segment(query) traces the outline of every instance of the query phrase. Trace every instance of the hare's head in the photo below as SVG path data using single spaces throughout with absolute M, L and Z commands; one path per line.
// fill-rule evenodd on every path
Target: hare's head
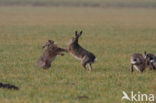
M 54 41 L 53 40 L 49 40 L 41 47 L 44 48 L 47 46 L 48 48 L 49 46 L 54 44 Z
M 82 31 L 79 32 L 79 34 L 76 30 L 75 32 L 75 37 L 72 37 L 70 44 L 71 43 L 78 42 L 79 37 L 82 35 Z
M 154 63 L 156 60 L 156 58 L 154 54 L 150 53 L 148 53 L 144 52 L 145 58 L 148 65 L 151 63 Z
M 131 59 L 131 64 L 135 65 L 139 65 L 144 63 L 144 59 L 142 55 L 143 54 L 134 54 Z

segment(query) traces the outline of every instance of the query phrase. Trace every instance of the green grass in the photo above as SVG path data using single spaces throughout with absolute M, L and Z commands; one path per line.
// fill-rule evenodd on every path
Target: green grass
M 0 82 L 13 84 L 19 86 L 20 90 L 18 91 L 4 89 L 0 89 L 0 103 L 115 103 L 121 103 L 122 92 L 123 90 L 129 93 L 132 91 L 150 94 L 156 94 L 156 80 L 155 71 L 146 70 L 143 74 L 138 72 L 130 73 L 130 56 L 136 52 L 143 53 L 145 50 L 156 54 L 156 46 L 155 42 L 156 34 L 156 19 L 155 9 L 135 8 L 128 8 L 124 9 L 118 8 L 79 8 L 65 7 L 67 8 L 59 7 L 0 7 L 0 74 Z M 49 38 L 57 42 L 60 47 L 66 48 L 69 41 L 74 34 L 74 30 L 83 30 L 84 32 L 79 41 L 83 47 L 93 52 L 97 56 L 98 60 L 93 66 L 93 72 L 88 72 L 83 69 L 79 61 L 67 54 L 63 57 L 59 56 L 57 58 L 53 63 L 51 68 L 48 70 L 44 70 L 37 67 L 36 63 L 43 51 L 41 47 Z M 89 98 L 79 99 L 77 96 L 86 96 Z M 122 103 L 128 103 L 130 102 L 124 101 Z

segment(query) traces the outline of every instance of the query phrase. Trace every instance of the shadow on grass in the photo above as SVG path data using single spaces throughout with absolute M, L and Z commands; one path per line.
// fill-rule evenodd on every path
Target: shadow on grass
M 82 99 L 89 99 L 89 97 L 84 95 L 82 96 L 78 96 L 75 98 L 79 100 Z
M 19 87 L 18 87 L 14 85 L 8 84 L 0 83 L 0 88 L 4 88 L 12 90 L 19 90 Z

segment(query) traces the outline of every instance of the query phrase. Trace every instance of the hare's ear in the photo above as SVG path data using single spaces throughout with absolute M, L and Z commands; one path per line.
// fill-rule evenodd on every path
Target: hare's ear
M 52 40 L 48 40 L 49 44 L 51 41 Z
M 81 36 L 83 31 L 81 30 L 79 34 L 79 38 Z
M 75 36 L 77 37 L 78 36 L 78 32 L 76 30 L 75 32 Z
M 81 29 L 80 34 L 81 35 L 83 31 Z
M 48 40 L 48 41 L 50 44 L 54 44 L 54 41 L 52 40 Z
M 43 49 L 50 44 L 48 43 L 51 43 L 51 40 L 48 40 L 42 47 Z
M 48 44 L 44 44 L 42 47 L 43 50 L 47 45 Z
M 146 50 L 145 52 L 144 50 L 144 56 L 146 59 L 147 54 Z

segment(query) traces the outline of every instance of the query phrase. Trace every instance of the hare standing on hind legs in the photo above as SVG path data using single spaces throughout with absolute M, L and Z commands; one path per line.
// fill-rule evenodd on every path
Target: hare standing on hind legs
M 53 40 L 48 40 L 44 46 L 43 47 L 44 49 L 47 45 L 47 48 L 44 52 L 43 54 L 38 61 L 38 65 L 41 69 L 42 68 L 46 69 L 51 67 L 51 63 L 55 60 L 56 56 L 59 55 L 63 56 L 64 54 L 61 52 L 67 52 L 65 49 L 61 48 L 60 48 L 55 44 Z
M 67 51 L 71 54 L 76 58 L 81 60 L 82 65 L 86 70 L 86 66 L 88 63 L 89 67 L 89 70 L 92 71 L 92 65 L 91 67 L 92 63 L 94 63 L 96 60 L 96 58 L 94 54 L 81 47 L 78 42 L 79 38 L 82 34 L 82 30 L 79 34 L 76 30 L 75 33 L 75 37 L 73 37 L 68 46 Z

